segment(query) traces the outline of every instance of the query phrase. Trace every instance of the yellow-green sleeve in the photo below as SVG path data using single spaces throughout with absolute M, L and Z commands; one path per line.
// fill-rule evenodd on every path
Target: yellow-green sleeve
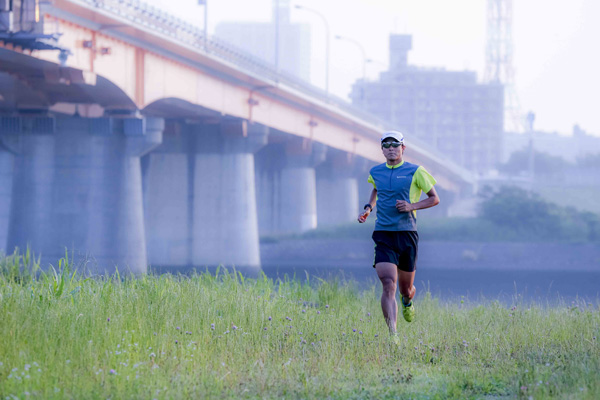
M 373 178 L 372 175 L 369 175 L 369 176 L 367 181 L 373 185 L 374 189 L 377 189 Z
M 430 191 L 437 182 L 433 176 L 420 165 L 415 174 L 415 183 L 419 189 L 426 193 Z

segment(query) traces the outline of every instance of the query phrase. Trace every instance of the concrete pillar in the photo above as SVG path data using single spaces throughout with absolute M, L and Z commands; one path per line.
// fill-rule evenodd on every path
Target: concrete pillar
M 287 137 L 284 142 L 272 144 L 260 154 L 260 161 L 257 169 L 258 177 L 257 185 L 259 208 L 259 224 L 261 235 L 271 235 L 295 233 L 301 233 L 317 227 L 316 177 L 315 167 L 325 160 L 326 149 L 324 145 L 306 139 L 295 137 Z
M 163 143 L 143 158 L 144 176 L 145 222 L 149 264 L 155 266 L 192 266 L 192 248 L 193 184 L 191 180 L 194 174 L 193 167 L 196 152 L 194 146 L 193 138 L 190 134 L 188 125 L 181 121 L 171 120 L 166 123 L 163 138 Z
M 5 148 L 0 143 L 0 253 L 10 253 L 13 251 L 7 248 L 7 239 L 10 208 L 12 189 L 13 167 L 13 155 Z
M 166 128 L 163 145 L 145 157 L 146 169 L 145 197 L 149 261 L 151 265 L 167 267 L 193 266 L 202 268 L 223 265 L 248 272 L 257 272 L 260 267 L 254 167 L 254 152 L 266 144 L 269 129 L 258 125 L 248 125 L 245 121 L 237 120 L 229 121 L 225 120 L 215 124 L 187 124 L 182 121 L 169 121 Z
M 358 214 L 358 185 L 355 168 L 355 158 L 352 154 L 343 152 L 336 150 L 329 150 L 327 156 L 327 161 L 318 168 L 317 191 L 317 205 L 318 223 L 319 227 L 334 226 L 355 221 Z
M 209 266 L 221 264 L 251 271 L 260 269 L 260 261 L 255 181 L 254 153 L 267 143 L 268 128 L 253 124 L 249 125 L 244 121 L 223 121 L 219 124 L 199 126 L 194 133 L 196 154 L 193 167 L 194 174 L 193 181 L 193 264 L 197 266 Z
M 76 263 L 85 258 L 89 270 L 96 273 L 113 272 L 116 265 L 121 272 L 141 273 L 146 271 L 147 264 L 143 214 L 140 156 L 161 143 L 163 124 L 162 119 L 53 117 L 19 117 L 12 132 L 2 135 L 2 142 L 16 153 L 8 241 L 9 248 L 30 246 L 36 254 L 41 254 L 43 264 L 51 263 L 55 265 L 66 249 L 74 253 Z
M 368 182 L 369 171 L 373 166 L 378 165 L 378 163 L 361 157 L 355 157 L 354 163 L 354 167 L 355 175 L 357 180 L 358 202 L 357 204 L 359 212 L 363 210 L 364 205 L 369 201 L 370 195 L 373 189 L 373 185 Z

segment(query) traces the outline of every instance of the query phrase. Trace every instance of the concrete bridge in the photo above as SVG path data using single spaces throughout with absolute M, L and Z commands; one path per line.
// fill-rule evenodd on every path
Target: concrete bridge
M 212 37 L 204 37 L 201 30 L 135 0 L 57 0 L 41 6 L 34 0 L 20 1 L 30 19 L 0 32 L 0 250 L 30 247 L 47 262 L 56 262 L 67 249 L 88 260 L 90 269 L 100 272 L 118 269 L 145 273 L 148 264 L 177 266 L 190 265 L 201 267 L 221 264 L 260 269 L 259 236 L 302 232 L 317 227 L 353 221 L 370 190 L 365 182 L 370 166 L 383 161 L 378 143 L 382 129 L 394 128 L 298 79 L 276 71 L 274 67 Z M 472 175 L 408 135 L 407 160 L 427 166 L 447 192 L 468 191 L 473 183 Z M 9 2 L 0 0 L 4 21 L 10 16 Z

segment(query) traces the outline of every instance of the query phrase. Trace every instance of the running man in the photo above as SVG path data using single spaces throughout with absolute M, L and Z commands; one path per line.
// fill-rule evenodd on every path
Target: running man
M 396 300 L 396 291 L 398 284 L 402 300 L 402 312 L 405 320 L 411 322 L 415 316 L 415 309 L 412 301 L 416 292 L 414 282 L 418 249 L 418 236 L 416 222 L 416 210 L 430 208 L 440 203 L 439 198 L 434 187 L 436 180 L 421 166 L 410 163 L 403 160 L 405 146 L 403 134 L 396 131 L 389 131 L 382 134 L 381 145 L 386 162 L 371 168 L 368 180 L 374 186 L 368 203 L 364 207 L 364 211 L 358 216 L 358 222 L 364 223 L 377 202 L 377 218 L 372 238 L 375 243 L 375 257 L 373 265 L 383 286 L 381 301 L 383 315 L 391 333 L 396 334 L 398 306 Z M 419 202 L 422 191 L 427 194 L 427 198 Z

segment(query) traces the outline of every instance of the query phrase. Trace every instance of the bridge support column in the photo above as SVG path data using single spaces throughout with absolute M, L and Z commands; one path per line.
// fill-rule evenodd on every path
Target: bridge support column
M 268 128 L 257 125 L 249 125 L 244 121 L 223 121 L 219 124 L 202 126 L 194 133 L 197 153 L 194 163 L 193 192 L 194 203 L 193 212 L 193 264 L 198 266 L 223 264 L 251 272 L 260 269 L 260 261 L 255 181 L 254 153 L 267 143 Z
M 315 167 L 325 160 L 326 149 L 324 145 L 306 139 L 293 137 L 295 138 L 286 139 L 285 143 L 272 144 L 260 154 L 260 159 L 258 168 L 257 197 L 259 204 L 259 225 L 262 235 L 270 235 L 296 233 L 301 233 L 317 227 L 316 180 Z
M 355 220 L 358 215 L 358 183 L 356 177 L 355 164 L 356 166 L 355 157 L 351 154 L 339 151 L 334 151 L 330 150 L 327 156 L 328 160 L 318 169 L 317 190 L 317 205 L 318 223 L 319 227 L 333 226 L 351 222 Z
M 184 266 L 209 267 L 220 265 L 233 266 L 246 272 L 257 272 L 260 266 L 254 166 L 254 153 L 267 143 L 268 128 L 235 120 L 212 124 L 188 124 L 178 121 L 169 121 L 165 133 L 164 144 L 145 157 L 145 198 L 149 262 L 153 265 L 168 267 Z
M 159 119 L 114 118 L 44 117 L 14 117 L 12 133 L 2 135 L 2 142 L 16 153 L 8 241 L 8 249 L 30 247 L 37 254 L 41 254 L 43 264 L 51 263 L 55 265 L 67 250 L 74 253 L 77 263 L 85 258 L 89 270 L 96 273 L 113 272 L 116 265 L 121 272 L 142 273 L 146 271 L 147 265 L 143 215 L 140 156 L 159 144 L 162 139 L 163 121 Z
M 13 170 L 13 155 L 1 146 L 0 142 L 0 252 L 8 253 L 12 252 L 7 247 L 7 241 L 8 227 L 10 212 L 10 207 L 12 190 Z
M 145 223 L 149 264 L 155 266 L 193 266 L 192 258 L 193 196 L 193 169 L 196 152 L 189 126 L 182 122 L 171 120 L 166 122 L 162 145 L 143 157 L 142 164 L 144 175 L 144 201 Z

